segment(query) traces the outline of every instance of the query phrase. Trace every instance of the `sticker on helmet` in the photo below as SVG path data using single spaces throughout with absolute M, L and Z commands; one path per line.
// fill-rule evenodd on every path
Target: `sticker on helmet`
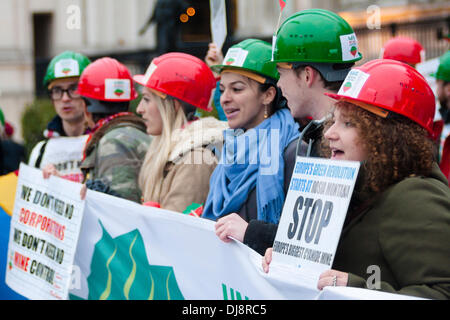
M 131 96 L 131 87 L 130 80 L 126 79 L 105 79 L 105 99 L 120 100 L 129 100 Z
M 55 65 L 54 74 L 55 74 L 55 78 L 61 78 L 75 76 L 80 76 L 80 70 L 79 65 L 77 61 L 73 59 L 63 59 L 58 61 Z
M 360 55 L 358 51 L 358 44 L 356 36 L 353 32 L 352 34 L 345 35 L 341 35 L 340 37 L 342 52 L 342 59 L 343 61 L 347 61 L 354 60 L 360 57 Z
M 248 54 L 248 51 L 240 48 L 230 48 L 227 53 L 224 59 L 224 65 L 228 66 L 241 67 L 244 65 L 246 58 Z
M 342 85 L 338 93 L 339 95 L 343 95 L 348 97 L 357 98 L 362 88 L 369 77 L 370 75 L 359 70 L 355 69 L 354 69 L 349 72 Z

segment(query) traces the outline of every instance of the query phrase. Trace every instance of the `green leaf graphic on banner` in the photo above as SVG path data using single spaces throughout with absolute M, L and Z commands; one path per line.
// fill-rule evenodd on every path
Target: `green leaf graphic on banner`
M 140 233 L 137 229 L 116 238 L 111 237 L 101 223 L 103 234 L 100 240 L 95 246 L 94 252 L 91 263 L 91 272 L 87 280 L 89 289 L 89 300 L 185 300 L 178 286 L 172 267 L 150 265 L 148 261 L 143 240 Z M 71 296 L 71 300 L 78 297 Z

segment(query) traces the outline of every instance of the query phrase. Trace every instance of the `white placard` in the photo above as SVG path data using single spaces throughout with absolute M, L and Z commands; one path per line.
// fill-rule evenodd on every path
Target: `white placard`
M 298 157 L 292 177 L 273 247 L 273 261 L 293 265 L 302 269 L 307 273 L 317 278 L 322 272 L 331 268 L 345 218 L 358 174 L 360 163 L 351 161 L 337 161 L 320 158 Z
M 83 157 L 83 152 L 89 135 L 83 135 L 76 137 L 60 137 L 49 139 L 46 144 L 42 159 L 39 168 L 42 169 L 49 164 L 53 164 L 60 174 L 62 178 L 76 182 L 83 182 L 83 175 L 80 168 Z M 34 148 L 29 163 L 30 166 L 35 166 L 40 148 Z
M 212 40 L 217 46 L 218 50 L 222 50 L 223 45 L 225 41 L 227 34 L 227 26 L 226 11 L 225 0 L 210 0 L 211 22 L 211 28 Z
M 6 281 L 7 285 L 20 294 L 30 299 L 60 300 L 67 299 L 71 280 L 72 269 L 84 208 L 84 202 L 80 198 L 81 184 L 72 182 L 53 176 L 44 181 L 41 171 L 21 164 L 16 193 L 15 204 L 11 222 L 7 261 Z

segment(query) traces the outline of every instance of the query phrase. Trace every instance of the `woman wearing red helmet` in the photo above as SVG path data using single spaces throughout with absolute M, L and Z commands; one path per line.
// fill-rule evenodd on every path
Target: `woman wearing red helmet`
M 440 171 L 433 156 L 433 144 L 430 138 L 435 110 L 435 101 L 433 93 L 423 77 L 413 68 L 401 62 L 390 60 L 375 60 L 351 70 L 338 94 L 328 94 L 338 101 L 325 131 L 323 152 L 332 159 L 358 161 L 362 162 L 361 170 L 350 205 L 332 267 L 321 275 L 318 282 L 319 291 L 326 286 L 349 286 L 376 289 L 388 292 L 438 299 L 448 299 L 450 295 L 450 193 L 447 180 Z M 267 273 L 272 256 L 269 248 L 263 260 L 263 267 Z M 377 282 L 368 270 L 379 270 Z
M 138 106 L 137 110 L 146 124 L 148 134 L 154 136 L 153 140 L 147 153 L 140 173 L 139 182 L 144 202 L 152 202 L 165 209 L 181 212 L 193 203 L 203 204 L 208 194 L 210 176 L 218 162 L 214 151 L 222 145 L 222 132 L 228 127 L 226 123 L 211 117 L 199 119 L 195 117 L 196 108 L 210 111 L 210 102 L 211 92 L 215 87 L 215 79 L 211 71 L 205 63 L 196 57 L 182 53 L 168 53 L 154 59 L 148 68 L 145 75 L 135 75 L 134 80 L 143 86 L 143 98 Z

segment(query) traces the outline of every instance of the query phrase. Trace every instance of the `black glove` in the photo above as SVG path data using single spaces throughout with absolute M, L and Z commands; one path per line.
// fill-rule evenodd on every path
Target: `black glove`
M 111 189 L 109 185 L 105 184 L 102 180 L 98 179 L 93 179 L 95 180 L 87 180 L 86 183 L 87 188 L 91 190 L 100 192 L 114 196 L 119 197 L 121 196 L 118 193 Z

